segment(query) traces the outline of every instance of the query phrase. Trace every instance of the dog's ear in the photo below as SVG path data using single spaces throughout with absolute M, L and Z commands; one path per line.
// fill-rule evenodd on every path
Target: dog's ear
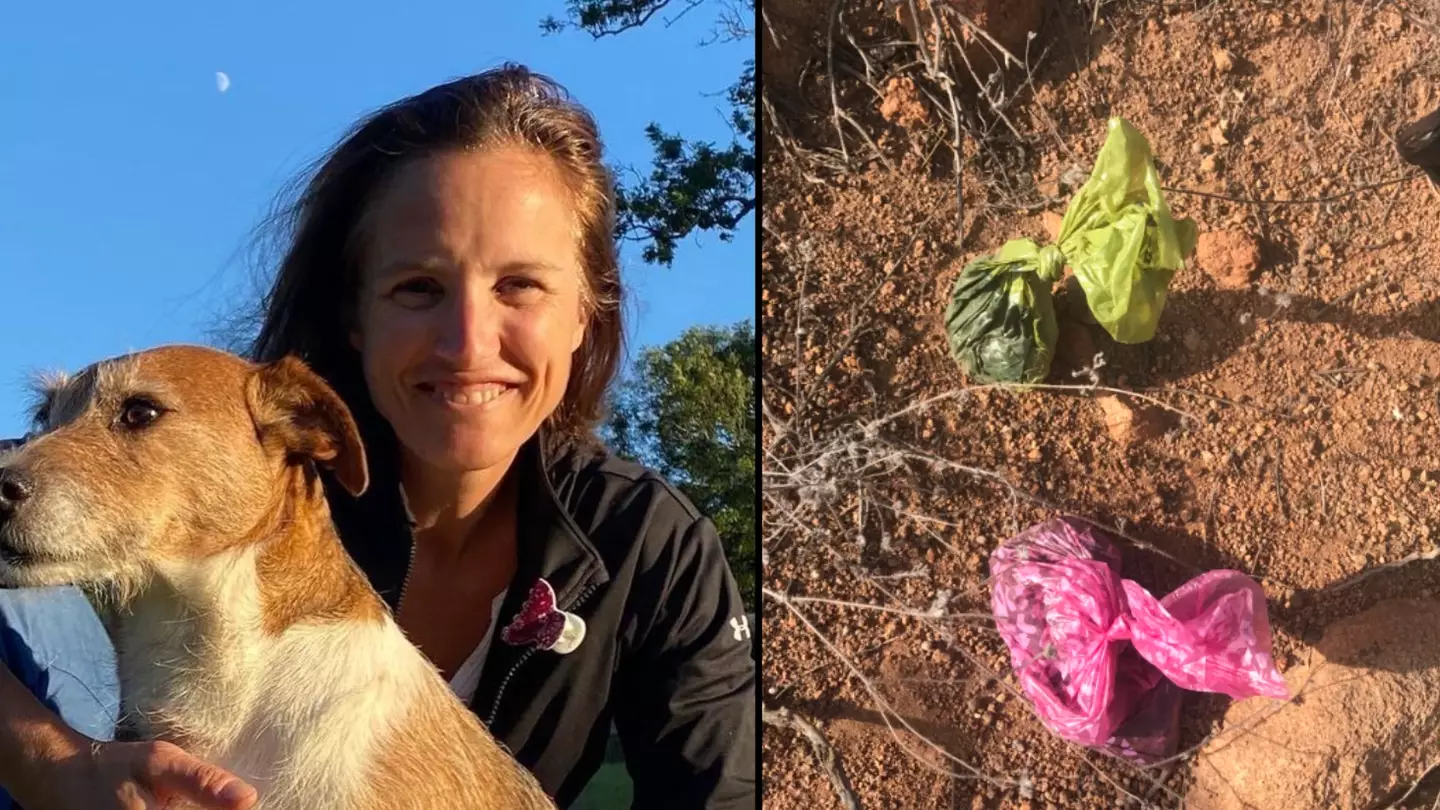
M 347 406 L 326 382 L 295 356 L 286 356 L 278 361 L 258 367 L 247 384 L 248 405 L 263 442 L 273 442 L 290 454 L 308 458 L 333 470 L 338 481 L 351 495 L 358 496 L 368 487 L 368 473 L 364 450 L 356 424 Z

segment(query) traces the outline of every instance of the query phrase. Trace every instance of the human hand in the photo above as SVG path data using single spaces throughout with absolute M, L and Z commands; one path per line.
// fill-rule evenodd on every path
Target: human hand
M 95 808 L 122 810 L 164 810 L 185 801 L 207 810 L 248 810 L 259 800 L 257 791 L 234 774 L 189 754 L 176 745 L 159 741 L 137 742 L 95 742 L 90 747 L 89 756 L 80 755 L 57 765 L 50 783 L 53 797 L 44 805 L 55 810 L 91 810 Z

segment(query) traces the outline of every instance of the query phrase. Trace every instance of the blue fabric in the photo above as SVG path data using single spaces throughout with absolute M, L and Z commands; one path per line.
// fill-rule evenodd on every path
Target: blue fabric
M 76 588 L 68 587 L 0 589 L 0 661 L 34 694 L 76 730 L 97 740 L 112 740 L 118 718 L 120 697 L 114 648 L 92 606 Z M 0 790 L 0 810 L 18 810 L 18 806 Z

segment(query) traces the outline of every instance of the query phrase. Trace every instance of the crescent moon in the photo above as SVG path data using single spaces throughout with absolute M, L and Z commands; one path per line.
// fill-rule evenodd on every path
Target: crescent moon
M 227 74 L 223 72 L 217 72 L 215 75 L 217 89 L 221 93 L 225 93 L 229 88 L 231 84 L 231 80 Z

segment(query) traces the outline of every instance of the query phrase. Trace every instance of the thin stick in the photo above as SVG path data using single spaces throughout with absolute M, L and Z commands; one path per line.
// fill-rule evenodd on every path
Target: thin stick
M 978 90 L 985 98 L 992 111 L 997 115 L 1019 142 L 1027 141 L 1006 114 L 999 104 L 991 98 L 987 88 L 987 83 L 981 80 L 970 61 L 968 55 L 947 25 L 944 30 L 950 41 L 954 46 L 951 51 L 958 52 Z M 940 81 L 949 83 L 955 81 L 950 76 L 942 74 L 935 77 Z M 952 6 L 947 3 L 944 7 L 959 16 L 963 16 L 953 10 Z M 939 25 L 939 16 L 936 20 Z M 1020 64 L 1017 59 L 1016 64 Z
M 840 123 L 840 108 L 838 100 L 838 92 L 835 79 L 833 55 L 834 33 L 838 18 L 840 7 L 840 0 L 833 0 L 830 11 L 829 24 L 829 30 L 826 47 L 826 56 L 832 106 L 832 118 L 839 142 L 840 149 L 848 169 L 850 159 Z
M 1316 313 L 1314 317 L 1317 320 L 1334 308 L 1346 302 L 1379 283 L 1382 279 L 1382 275 L 1376 275 L 1329 302 Z M 1337 370 L 1323 373 L 1335 373 Z
M 958 19 L 963 24 L 987 41 L 1001 53 L 1007 61 L 1017 67 L 1023 67 L 1023 63 L 993 37 L 990 33 L 963 14 L 952 3 L 943 3 L 941 8 Z
M 1322 588 L 1320 593 L 1331 593 L 1349 589 L 1381 572 L 1402 567 L 1414 562 L 1440 559 L 1440 547 L 1436 547 L 1423 552 L 1417 552 L 1395 561 L 1375 566 L 1360 572 L 1344 580 Z
M 1274 483 L 1276 495 L 1282 518 L 1289 519 L 1288 507 L 1285 498 L 1282 477 L 1283 448 L 1278 441 L 1275 445 L 1276 451 L 1276 456 L 1274 474 Z
M 940 620 L 953 618 L 958 619 L 978 619 L 988 622 L 993 621 L 993 615 L 982 613 L 948 613 L 938 610 L 919 610 L 895 608 L 871 603 L 864 603 L 816 597 L 796 596 L 776 593 L 771 597 L 782 604 L 820 604 L 874 611 L 916 618 Z
M 960 123 L 958 106 L 951 82 L 946 82 L 945 87 L 949 100 L 954 131 L 954 138 L 952 146 L 954 165 L 957 207 L 957 234 L 956 245 L 957 249 L 962 249 L 965 235 L 964 218 L 963 154 L 963 135 Z
M 1285 200 L 1269 200 L 1233 197 L 1233 196 L 1182 188 L 1162 187 L 1162 191 L 1208 198 L 1236 203 L 1279 206 L 1321 204 L 1337 201 L 1365 192 L 1404 183 L 1423 176 L 1423 172 L 1415 172 L 1404 176 L 1363 186 L 1353 188 L 1347 191 L 1326 197 Z
M 1014 786 L 1014 781 L 1007 778 L 990 776 L 967 762 L 956 757 L 944 748 L 920 732 L 893 708 L 870 679 L 862 672 L 801 611 L 792 604 L 782 602 L 783 606 L 846 667 L 854 678 L 860 682 L 874 702 L 897 744 L 909 753 L 891 721 L 891 716 L 903 727 L 941 756 L 962 766 L 972 777 L 1000 787 Z M 944 772 L 917 756 L 916 761 L 926 768 L 939 772 Z M 767 588 L 762 588 L 762 594 L 772 599 L 780 594 Z
M 853 313 L 873 311 L 872 304 L 885 284 L 913 253 L 914 244 L 922 238 L 939 215 L 939 209 L 935 209 L 914 232 L 902 249 L 895 254 L 896 258 L 885 263 L 883 276 L 867 295 L 852 312 L 851 326 L 843 343 L 834 350 L 819 374 L 812 378 L 805 390 L 803 401 L 809 403 L 812 395 L 817 392 L 825 377 L 852 345 L 862 330 L 858 321 Z
M 1137 390 L 1176 394 L 1199 398 L 1233 407 L 1249 409 L 1271 416 L 1280 417 L 1281 415 L 1255 404 L 1240 402 L 1223 397 L 1209 394 L 1191 389 L 1159 387 L 1148 387 Z
M 886 166 L 887 170 L 893 173 L 896 170 L 894 166 L 883 153 L 860 124 L 851 116 L 847 112 L 838 110 L 839 115 L 854 128 L 870 147 L 878 159 Z
M 963 398 L 976 391 L 999 390 L 1010 392 L 1032 390 L 1074 391 L 1083 393 L 1100 391 L 1128 397 L 1147 402 L 1199 423 L 1202 421 L 1194 414 L 1175 407 L 1156 398 L 1134 391 L 1104 386 L 1072 384 L 1031 384 L 993 383 L 965 387 L 929 397 L 870 423 L 875 428 L 912 413 L 923 410 L 948 399 Z
M 863 658 L 905 637 L 904 633 L 900 633 L 859 651 L 854 657 L 858 659 Z M 827 669 L 837 663 L 835 659 L 827 659 L 795 674 L 791 680 L 797 681 L 811 674 Z M 793 688 L 793 682 L 785 685 L 771 691 L 771 696 L 777 699 Z
M 806 719 L 785 708 L 775 710 L 762 706 L 762 720 L 767 725 L 788 729 L 796 732 L 806 739 L 835 791 L 844 810 L 859 810 L 860 804 L 844 771 L 839 755 L 820 729 Z

